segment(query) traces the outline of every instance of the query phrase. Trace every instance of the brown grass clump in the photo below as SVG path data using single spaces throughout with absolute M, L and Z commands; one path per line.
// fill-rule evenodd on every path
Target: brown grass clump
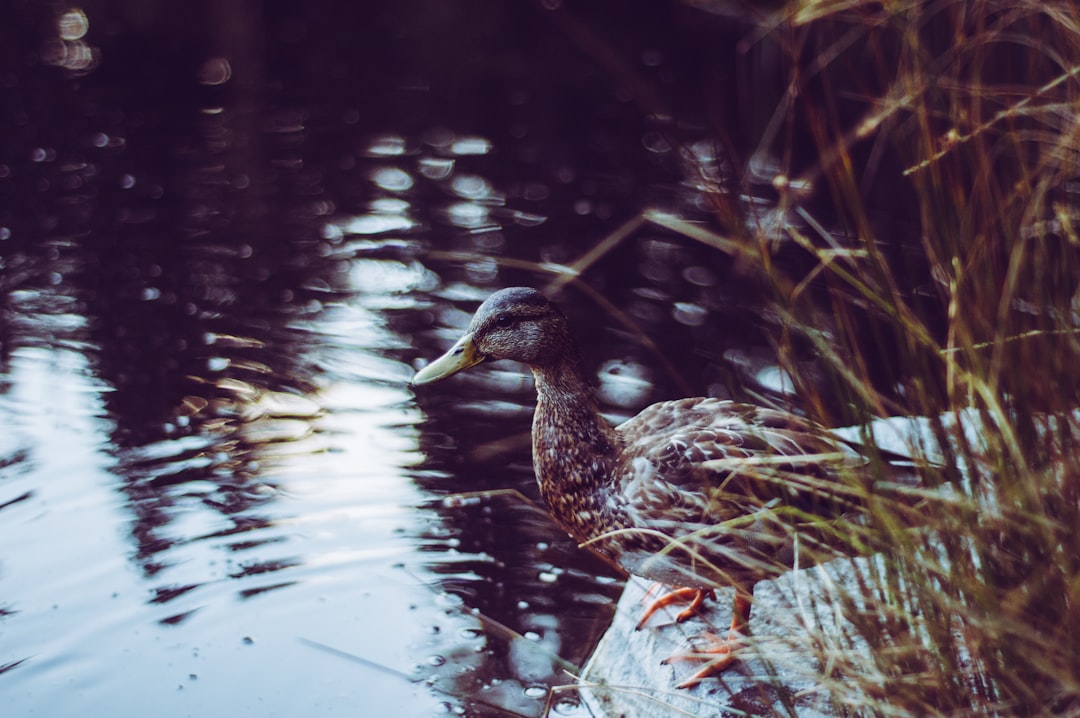
M 775 184 L 788 211 L 807 220 L 804 225 L 737 232 L 755 248 L 756 264 L 772 280 L 778 308 L 794 326 L 832 329 L 798 333 L 831 362 L 831 384 L 803 382 L 791 364 L 803 400 L 829 421 L 891 415 L 938 417 L 927 424 L 944 454 L 920 467 L 927 491 L 920 504 L 924 529 L 899 530 L 888 502 L 871 503 L 870 526 L 884 557 L 843 600 L 852 641 L 865 642 L 871 651 L 820 656 L 837 709 L 854 714 L 1046 714 L 1080 711 L 1080 469 L 1077 412 L 1080 340 L 1080 9 L 1075 3 L 1018 2 L 802 2 L 784 9 L 766 38 L 778 47 L 788 71 L 788 93 L 758 148 L 784 160 Z M 772 248 L 793 239 L 811 259 L 812 272 L 797 282 L 771 266 Z M 840 233 L 814 232 L 815 205 L 806 198 L 825 198 L 827 214 L 840 218 Z M 729 209 L 731 192 L 717 188 L 717 203 Z M 781 355 L 796 333 L 779 338 Z M 833 416 L 838 404 L 850 415 Z

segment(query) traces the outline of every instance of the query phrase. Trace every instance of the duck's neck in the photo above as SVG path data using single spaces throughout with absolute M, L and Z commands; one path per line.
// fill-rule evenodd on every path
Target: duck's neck
M 583 541 L 590 536 L 591 516 L 608 510 L 607 495 L 611 488 L 611 471 L 615 456 L 620 449 L 619 439 L 613 428 L 600 414 L 594 390 L 581 374 L 576 360 L 571 359 L 552 366 L 533 368 L 538 397 L 533 426 L 533 452 L 534 466 L 541 494 L 551 513 L 566 530 Z

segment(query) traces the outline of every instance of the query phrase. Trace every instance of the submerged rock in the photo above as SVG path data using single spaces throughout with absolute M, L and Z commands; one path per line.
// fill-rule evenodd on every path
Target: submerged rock
M 635 577 L 628 582 L 612 623 L 583 670 L 579 692 L 594 718 L 630 718 L 636 716 L 684 716 L 793 715 L 809 718 L 834 715 L 839 711 L 823 678 L 822 659 L 868 659 L 869 651 L 852 638 L 852 628 L 829 595 L 858 588 L 856 572 L 872 570 L 870 559 L 832 561 L 824 566 L 790 572 L 777 580 L 757 584 L 747 644 L 734 664 L 718 676 L 706 678 L 692 688 L 675 688 L 703 664 L 699 661 L 680 660 L 664 663 L 673 654 L 690 650 L 693 639 L 709 633 L 726 638 L 734 589 L 717 589 L 715 601 L 707 601 L 704 614 L 676 624 L 673 620 L 683 605 L 664 608 L 641 631 L 634 628 L 643 610 L 649 583 Z

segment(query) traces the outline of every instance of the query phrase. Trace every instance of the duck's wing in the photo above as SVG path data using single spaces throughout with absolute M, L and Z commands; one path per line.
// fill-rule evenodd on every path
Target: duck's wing
M 779 575 L 790 567 L 813 565 L 836 557 L 871 551 L 863 514 L 876 479 L 870 460 L 817 424 L 787 412 L 711 399 L 688 399 L 654 405 L 616 429 L 625 444 L 615 473 L 616 491 L 631 522 L 653 538 L 653 554 L 641 561 L 637 572 L 668 583 L 752 585 L 755 581 Z
M 766 510 L 785 514 L 790 523 L 803 523 L 816 517 L 828 519 L 844 515 L 857 506 L 857 472 L 865 468 L 866 460 L 813 422 L 783 411 L 712 399 L 685 399 L 652 405 L 616 429 L 625 443 L 616 480 L 630 510 L 662 531 L 681 534 L 702 526 L 713 526 Z

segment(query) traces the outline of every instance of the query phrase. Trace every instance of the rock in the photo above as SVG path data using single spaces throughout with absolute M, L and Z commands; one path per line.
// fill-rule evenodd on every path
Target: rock
M 788 573 L 776 581 L 759 583 L 755 590 L 748 646 L 740 651 L 738 660 L 718 677 L 709 677 L 690 689 L 674 688 L 703 663 L 680 660 L 666 666 L 661 661 L 676 652 L 688 650 L 690 639 L 707 632 L 726 638 L 731 616 L 734 589 L 717 589 L 715 602 L 708 601 L 703 615 L 675 624 L 674 617 L 683 606 L 674 605 L 658 612 L 644 629 L 635 630 L 649 583 L 632 577 L 619 602 L 614 619 L 583 671 L 579 692 L 594 718 L 621 718 L 681 716 L 708 717 L 751 715 L 794 715 L 807 718 L 836 715 L 829 690 L 823 685 L 822 658 L 858 655 L 865 660 L 869 653 L 852 636 L 852 630 L 829 597 L 838 591 L 857 590 L 856 572 L 871 569 L 871 560 L 858 558 Z

